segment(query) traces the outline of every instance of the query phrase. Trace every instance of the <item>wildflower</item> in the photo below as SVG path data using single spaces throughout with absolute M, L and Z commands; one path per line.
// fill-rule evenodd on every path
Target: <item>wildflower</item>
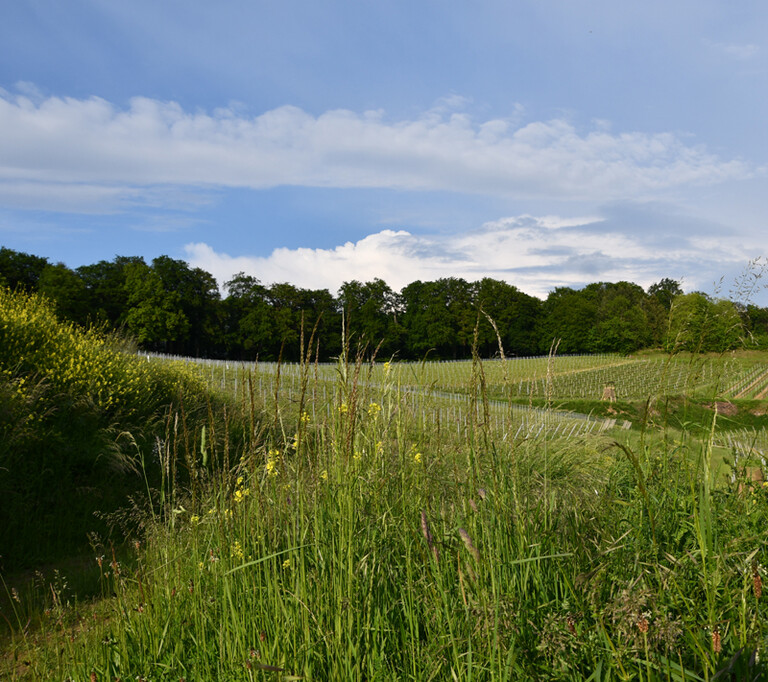
M 250 488 L 240 488 L 235 490 L 234 494 L 234 498 L 235 502 L 239 504 L 239 503 L 243 502 L 246 497 L 250 494 Z
M 416 452 L 413 456 L 415 463 L 420 464 L 421 464 L 422 460 L 422 453 L 418 452 Z
M 283 561 L 282 566 L 283 569 L 290 569 L 291 565 L 291 560 L 292 559 L 288 558 Z
M 199 522 L 200 518 L 198 515 L 191 515 L 190 520 L 190 521 L 192 524 L 196 524 Z
M 268 475 L 272 476 L 277 475 L 278 471 L 278 465 L 280 461 L 280 451 L 276 449 L 270 449 L 268 459 L 266 463 L 266 470 Z
M 240 542 L 236 540 L 233 544 L 232 548 L 230 553 L 231 557 L 241 559 L 245 556 Z
M 348 410 L 348 407 L 346 402 L 342 402 L 340 406 L 339 407 L 339 413 L 342 414 L 346 414 Z
M 370 417 L 375 418 L 380 413 L 382 408 L 379 404 L 375 402 L 371 402 L 368 407 L 367 412 Z
M 308 413 L 307 412 L 303 412 L 300 418 L 301 423 L 306 424 L 310 423 L 310 417 Z
M 328 478 L 328 474 L 327 470 L 323 470 L 320 474 L 320 478 L 323 480 L 327 480 Z

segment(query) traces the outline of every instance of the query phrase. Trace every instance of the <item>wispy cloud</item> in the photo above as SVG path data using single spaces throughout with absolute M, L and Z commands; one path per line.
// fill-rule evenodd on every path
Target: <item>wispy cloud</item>
M 678 236 L 673 248 L 659 249 L 656 234 L 640 231 L 635 234 L 625 233 L 597 217 L 563 218 L 556 216 L 538 217 L 523 215 L 489 222 L 473 232 L 449 236 L 418 236 L 405 231 L 385 230 L 331 249 L 277 249 L 266 257 L 231 256 L 216 251 L 205 243 L 187 244 L 186 251 L 189 262 L 212 273 L 222 284 L 241 270 L 267 283 L 287 281 L 303 287 L 336 290 L 344 281 L 380 277 L 397 290 L 417 279 L 427 280 L 452 276 L 475 280 L 487 276 L 508 281 L 529 294 L 544 297 L 555 286 L 581 286 L 590 282 L 628 280 L 647 286 L 663 277 L 684 279 L 687 286 L 705 287 L 722 273 L 740 268 L 751 256 L 747 246 L 726 245 L 710 236 Z
M 23 184 L 29 194 L 38 187 L 41 197 L 52 184 L 66 185 L 81 193 L 94 192 L 94 205 L 102 211 L 109 194 L 116 209 L 149 187 L 171 186 L 268 188 L 283 185 L 350 188 L 391 188 L 411 190 L 444 190 L 519 198 L 601 200 L 651 197 L 670 188 L 711 183 L 750 176 L 752 169 L 741 160 L 722 160 L 701 147 L 688 145 L 673 133 L 610 132 L 603 123 L 583 133 L 565 119 L 521 123 L 519 110 L 508 118 L 479 121 L 451 107 L 463 105 L 461 98 L 449 98 L 413 120 L 389 121 L 381 111 L 359 113 L 336 109 L 314 116 L 294 106 L 283 106 L 249 118 L 237 109 L 219 109 L 212 113 L 185 111 L 176 103 L 136 97 L 125 110 L 103 99 L 37 98 L 0 92 L 0 181 Z
M 757 44 L 747 43 L 740 44 L 734 43 L 711 43 L 712 47 L 721 52 L 729 57 L 744 61 L 752 59 L 756 57 L 760 54 L 760 48 Z

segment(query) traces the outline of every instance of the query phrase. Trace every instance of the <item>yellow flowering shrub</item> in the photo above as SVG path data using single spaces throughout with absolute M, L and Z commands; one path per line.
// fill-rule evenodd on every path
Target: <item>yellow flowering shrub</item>
M 97 408 L 110 412 L 119 411 L 123 415 L 152 410 L 155 404 L 169 402 L 177 397 L 188 398 L 194 393 L 203 393 L 205 385 L 197 370 L 182 362 L 148 363 L 138 356 L 124 352 L 113 339 L 94 329 L 82 330 L 69 323 L 62 323 L 57 319 L 52 306 L 41 296 L 15 293 L 0 287 L 0 372 L 7 377 L 21 377 L 16 381 L 21 391 L 27 376 L 35 376 L 43 379 L 56 389 L 88 397 Z

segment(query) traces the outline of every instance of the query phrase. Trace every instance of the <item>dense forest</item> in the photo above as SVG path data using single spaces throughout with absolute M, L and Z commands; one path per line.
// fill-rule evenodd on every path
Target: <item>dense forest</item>
M 0 251 L 0 286 L 40 293 L 54 302 L 59 317 L 77 324 L 127 331 L 144 350 L 174 354 L 240 360 L 298 360 L 302 332 L 307 340 L 312 332 L 319 359 L 329 359 L 340 354 L 344 329 L 353 346 L 377 350 L 380 357 L 455 359 L 470 357 L 477 327 L 479 353 L 486 358 L 499 353 L 497 330 L 507 356 L 546 354 L 556 339 L 559 353 L 628 353 L 647 347 L 722 352 L 742 343 L 745 337 L 758 346 L 768 346 L 768 308 L 713 298 L 699 292 L 684 293 L 677 281 L 665 278 L 645 290 L 633 282 L 597 282 L 578 290 L 556 287 L 544 301 L 526 294 L 507 282 L 487 278 L 474 282 L 452 277 L 429 281 L 414 281 L 396 293 L 382 279 L 344 282 L 335 296 L 326 289 L 302 289 L 287 283 L 266 284 L 241 272 L 224 284 L 224 297 L 211 273 L 163 255 L 148 263 L 141 257 L 119 257 L 72 269 L 48 259 L 2 247 Z

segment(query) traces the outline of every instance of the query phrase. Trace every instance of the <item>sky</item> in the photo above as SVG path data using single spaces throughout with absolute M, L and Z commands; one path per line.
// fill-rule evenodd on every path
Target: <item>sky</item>
M 120 256 L 171 256 L 214 274 L 221 286 L 241 270 L 267 284 L 282 282 L 336 292 L 344 281 L 383 278 L 395 291 L 418 279 L 495 277 L 543 299 L 555 287 L 628 279 L 644 287 L 669 276 L 686 289 L 768 304 L 763 272 L 768 249 L 768 4 L 763 0 L 647 0 L 639 4 L 621 0 L 377 0 L 131 0 L 27 0 L 5 4 L 0 29 L 0 245 L 74 267 Z

